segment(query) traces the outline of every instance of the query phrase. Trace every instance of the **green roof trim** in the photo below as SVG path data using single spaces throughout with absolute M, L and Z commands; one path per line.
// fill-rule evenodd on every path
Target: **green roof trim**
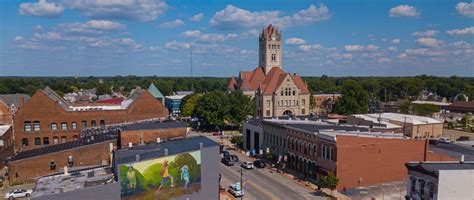
M 164 99 L 164 96 L 163 95 L 156 86 L 152 83 L 151 83 L 148 89 L 148 93 L 149 91 L 155 98 L 159 98 Z

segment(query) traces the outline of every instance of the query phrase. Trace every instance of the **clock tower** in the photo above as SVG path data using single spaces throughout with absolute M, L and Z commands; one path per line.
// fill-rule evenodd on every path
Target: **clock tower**
M 281 68 L 282 52 L 282 40 L 281 33 L 277 28 L 271 24 L 267 26 L 269 27 L 264 28 L 260 34 L 259 39 L 259 67 L 262 67 L 266 76 L 273 67 L 277 67 Z

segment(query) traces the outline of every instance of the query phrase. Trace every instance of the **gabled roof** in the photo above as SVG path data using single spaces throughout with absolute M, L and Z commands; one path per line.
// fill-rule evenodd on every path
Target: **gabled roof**
M 16 106 L 17 107 L 21 106 L 20 104 L 22 103 L 21 100 L 22 97 L 24 101 L 23 103 L 26 103 L 30 98 L 31 97 L 26 94 L 0 94 L 0 100 L 4 102 L 6 105 L 11 106 L 12 104 Z
M 227 86 L 228 90 L 234 91 L 236 89 L 237 85 L 237 81 L 235 77 L 231 77 L 228 82 Z
M 149 92 L 156 98 L 158 98 L 163 99 L 164 97 L 163 95 L 156 86 L 152 83 L 151 83 L 148 89 L 148 93 Z
M 266 77 L 264 72 L 263 69 L 264 68 L 258 67 L 253 71 L 252 72 L 246 71 L 241 71 L 240 76 L 240 77 L 242 80 L 240 87 L 241 90 L 257 90 L 259 87 L 260 83 L 265 80 Z
M 101 100 L 97 100 L 95 103 L 111 104 L 113 104 L 120 105 L 123 100 L 124 102 L 124 98 L 120 97 L 116 98 L 113 98 Z
M 467 108 L 474 109 L 474 101 L 456 101 L 454 102 L 448 106 L 446 107 L 450 108 L 452 107 Z

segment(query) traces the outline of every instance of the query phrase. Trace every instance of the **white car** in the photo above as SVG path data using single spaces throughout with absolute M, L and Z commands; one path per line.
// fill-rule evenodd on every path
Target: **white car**
M 449 144 L 450 142 L 450 140 L 448 138 L 444 137 L 440 138 L 439 137 L 439 142 L 442 143 Z
M 10 193 L 6 193 L 5 195 L 5 199 L 13 199 L 23 197 L 27 197 L 31 196 L 31 195 L 33 191 L 33 190 L 16 189 L 16 190 L 11 191 Z
M 253 169 L 254 167 L 252 162 L 244 161 L 243 163 L 242 161 L 241 167 L 245 168 L 246 169 Z
M 235 185 L 230 185 L 228 190 L 230 194 L 231 193 L 234 197 L 239 197 L 244 196 L 244 191 L 240 188 L 236 186 L 238 185 L 233 184 Z

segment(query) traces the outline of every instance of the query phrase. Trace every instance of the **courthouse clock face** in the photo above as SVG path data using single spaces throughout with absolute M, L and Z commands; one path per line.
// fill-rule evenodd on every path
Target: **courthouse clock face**
M 272 40 L 275 41 L 276 39 L 276 37 L 274 36 L 272 36 Z

